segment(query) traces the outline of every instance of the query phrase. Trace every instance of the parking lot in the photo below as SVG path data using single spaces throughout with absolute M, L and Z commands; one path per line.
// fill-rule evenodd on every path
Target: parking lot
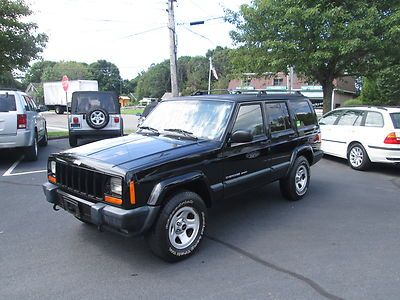
M 369 172 L 357 172 L 351 169 L 341 159 L 325 158 L 313 168 L 309 194 L 300 202 L 287 202 L 281 197 L 277 183 L 233 199 L 228 199 L 216 204 L 210 211 L 207 233 L 198 252 L 188 260 L 174 264 L 167 264 L 151 254 L 143 238 L 130 239 L 99 231 L 93 226 L 83 224 L 64 211 L 54 211 L 43 195 L 41 185 L 46 179 L 46 163 L 48 154 L 68 148 L 68 140 L 50 140 L 48 147 L 40 149 L 38 162 L 21 162 L 21 153 L 17 151 L 0 151 L 0 299 L 81 299 L 154 298 L 266 299 L 397 299 L 400 292 L 400 261 L 398 257 L 400 246 L 400 168 L 377 165 Z

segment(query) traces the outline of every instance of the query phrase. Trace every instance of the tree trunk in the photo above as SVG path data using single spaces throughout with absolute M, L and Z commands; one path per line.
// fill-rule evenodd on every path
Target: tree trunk
M 324 114 L 330 111 L 332 107 L 332 96 L 334 88 L 334 85 L 332 81 L 330 81 L 322 84 L 323 94 L 323 112 Z

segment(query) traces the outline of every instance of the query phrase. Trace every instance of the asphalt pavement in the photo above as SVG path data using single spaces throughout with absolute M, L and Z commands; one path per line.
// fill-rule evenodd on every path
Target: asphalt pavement
M 300 202 L 288 202 L 279 194 L 279 185 L 275 183 L 233 199 L 227 199 L 216 204 L 211 208 L 206 236 L 196 254 L 183 262 L 172 264 L 164 262 L 151 254 L 143 238 L 126 238 L 97 230 L 95 226 L 85 225 L 64 211 L 54 211 L 43 195 L 41 185 L 46 179 L 46 162 L 48 154 L 68 148 L 67 139 L 50 141 L 48 147 L 40 149 L 39 160 L 33 163 L 21 161 L 19 151 L 0 151 L 0 299 L 177 299 L 398 299 L 400 292 L 400 217 L 400 168 L 377 166 L 369 172 L 358 172 L 349 168 L 342 159 L 325 158 L 312 168 L 311 183 L 308 195 Z

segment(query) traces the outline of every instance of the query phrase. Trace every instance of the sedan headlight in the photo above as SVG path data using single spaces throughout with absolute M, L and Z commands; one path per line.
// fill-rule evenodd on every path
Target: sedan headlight
M 116 194 L 117 195 L 122 196 L 122 180 L 119 178 L 114 178 L 114 177 L 110 179 L 110 190 L 112 194 Z

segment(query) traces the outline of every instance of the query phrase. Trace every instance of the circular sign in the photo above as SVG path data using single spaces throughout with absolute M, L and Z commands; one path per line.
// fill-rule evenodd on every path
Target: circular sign
M 67 76 L 68 75 L 64 75 L 62 78 L 62 86 L 65 92 L 67 92 L 69 85 L 69 80 Z

